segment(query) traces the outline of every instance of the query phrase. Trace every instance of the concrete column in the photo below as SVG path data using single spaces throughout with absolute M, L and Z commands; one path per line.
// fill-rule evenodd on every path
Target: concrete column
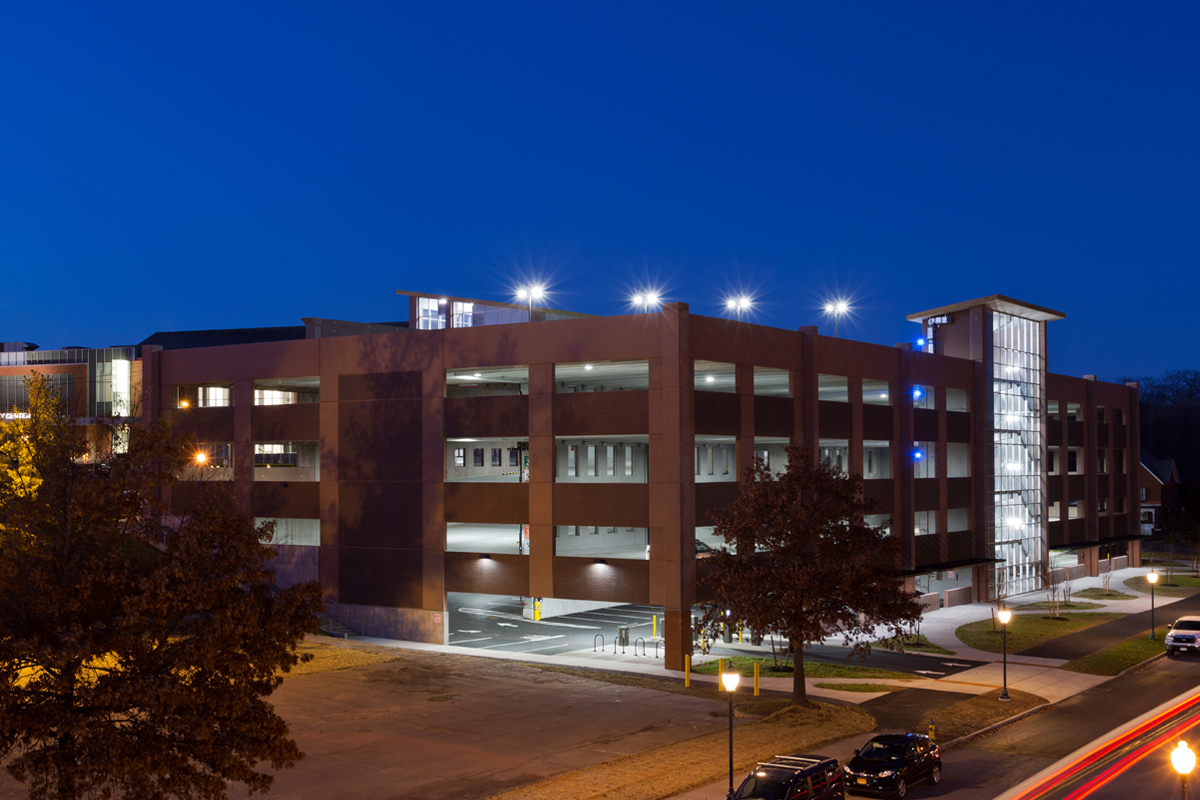
M 529 499 L 530 550 L 529 561 L 529 597 L 554 597 L 553 573 L 554 545 L 553 508 L 554 467 L 556 455 L 553 425 L 554 364 L 529 365 L 529 444 L 530 448 Z
M 682 670 L 684 657 L 692 652 L 692 634 L 691 611 L 695 594 L 695 543 L 694 434 L 694 369 L 689 340 L 689 317 L 687 303 L 664 304 L 662 339 L 662 447 L 651 447 L 651 496 L 657 498 L 651 510 L 651 525 L 661 522 L 664 542 L 662 561 L 665 655 L 667 669 Z
M 446 617 L 445 566 L 446 525 L 444 509 L 445 449 L 444 417 L 445 372 L 440 351 L 422 373 L 422 609 L 441 613 L 441 623 L 434 633 L 440 643 L 445 643 L 448 632 Z
M 234 434 L 233 451 L 235 491 L 239 507 L 245 513 L 250 513 L 253 482 L 253 443 L 251 417 L 253 406 L 253 380 L 248 380 L 235 381 L 232 394 L 234 407 Z

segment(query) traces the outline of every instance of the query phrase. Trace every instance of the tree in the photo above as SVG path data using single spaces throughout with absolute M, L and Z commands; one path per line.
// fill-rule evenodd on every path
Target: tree
M 716 532 L 738 548 L 736 556 L 723 548 L 707 561 L 711 568 L 702 583 L 715 592 L 718 602 L 705 616 L 710 627 L 724 618 L 741 621 L 757 632 L 779 631 L 788 638 L 794 659 L 792 704 L 807 705 L 803 654 L 806 647 L 840 633 L 854 657 L 865 658 L 870 649 L 870 640 L 882 629 L 895 638 L 920 617 L 921 609 L 913 593 L 905 591 L 896 577 L 901 544 L 882 527 L 868 527 L 861 522 L 870 509 L 861 499 L 861 479 L 813 461 L 801 446 L 789 446 L 787 471 L 773 474 L 760 459 L 744 473 L 739 496 L 728 509 L 710 511 L 716 522 Z
M 280 770 L 304 756 L 266 698 L 281 683 L 281 674 L 298 662 L 294 647 L 306 631 L 315 630 L 321 593 L 314 583 L 276 591 L 267 562 L 271 554 L 253 520 L 237 510 L 230 492 L 206 492 L 173 531 L 164 531 L 159 487 L 171 485 L 188 457 L 188 447 L 165 425 L 123 425 L 113 419 L 98 452 L 44 379 L 30 380 L 30 418 L 0 427 L 0 450 L 9 461 L 0 473 L 0 754 L 10 775 L 29 786 L 31 798 L 131 797 L 225 798 L 228 781 L 242 782 L 252 791 L 267 791 L 274 778 L 256 768 L 261 760 Z M 103 446 L 115 437 L 124 454 Z

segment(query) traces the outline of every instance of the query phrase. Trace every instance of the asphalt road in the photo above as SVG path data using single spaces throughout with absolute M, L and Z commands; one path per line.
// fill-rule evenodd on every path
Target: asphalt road
M 964 800 L 991 800 L 1018 785 L 1038 772 L 1122 725 L 1200 684 L 1200 658 L 1191 657 L 1171 660 L 1162 659 L 1143 669 L 1115 679 L 1066 700 L 1052 708 L 1001 729 L 995 733 L 944 753 L 943 781 L 934 793 L 923 787 L 913 792 L 912 797 L 936 796 Z M 1138 787 L 1133 795 L 1104 791 L 1094 794 L 1099 798 L 1134 796 L 1149 798 L 1153 793 Z M 1044 795 L 1045 800 L 1072 796 L 1070 792 Z M 1155 798 L 1168 798 L 1169 794 L 1154 794 Z M 1150 770 L 1155 762 L 1151 760 L 1145 768 Z
M 1072 660 L 1097 651 L 1140 633 L 1148 634 L 1151 626 L 1151 611 L 1130 615 L 1081 631 L 1056 638 L 1022 651 L 1021 655 Z M 1200 593 L 1155 609 L 1154 624 L 1159 626 L 1173 622 L 1180 617 L 1190 615 L 1200 615 Z M 1119 610 L 1119 604 L 1113 604 L 1112 609 Z
M 655 657 L 653 616 L 662 621 L 662 607 L 631 604 L 574 613 L 536 622 L 523 618 L 519 598 L 484 595 L 452 595 L 449 613 L 450 644 L 469 648 L 544 655 L 570 653 L 577 655 L 595 650 L 597 659 L 602 663 L 605 654 L 613 654 L 618 625 L 630 626 L 630 645 L 622 655 L 642 654 L 644 645 L 636 641 L 643 638 L 646 656 Z M 951 657 L 933 657 L 874 649 L 863 665 L 876 668 L 918 674 L 932 678 L 949 676 L 984 663 Z M 806 661 L 859 665 L 858 660 L 848 660 L 846 648 L 817 645 L 805 654 Z M 720 656 L 763 654 L 753 648 L 717 643 L 711 653 Z

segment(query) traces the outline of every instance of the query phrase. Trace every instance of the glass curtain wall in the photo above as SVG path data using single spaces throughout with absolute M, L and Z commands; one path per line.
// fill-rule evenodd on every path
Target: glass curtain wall
M 1041 421 L 1043 386 L 1043 346 L 1040 323 L 993 311 L 993 403 L 994 481 L 990 499 L 988 540 L 995 548 L 995 556 L 999 561 L 991 570 L 990 596 L 1019 594 L 1040 589 L 1043 542 L 1041 455 L 1044 442 Z

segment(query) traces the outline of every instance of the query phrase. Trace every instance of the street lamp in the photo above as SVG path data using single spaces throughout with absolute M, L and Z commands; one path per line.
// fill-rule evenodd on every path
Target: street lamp
M 835 323 L 835 339 L 838 335 L 838 324 L 841 317 L 849 313 L 850 307 L 847 301 L 843 299 L 838 299 L 829 302 L 824 306 L 825 313 L 834 317 Z
M 1155 603 L 1154 596 L 1154 589 L 1159 577 L 1158 573 L 1153 568 L 1147 576 L 1147 580 L 1150 584 L 1151 596 L 1150 625 L 1150 633 L 1148 638 L 1151 640 L 1156 640 L 1154 620 L 1154 607 Z
M 741 321 L 742 312 L 751 308 L 752 300 L 748 296 L 742 295 L 735 297 L 731 297 L 726 300 L 726 309 L 735 312 L 738 321 Z
M 1196 757 L 1184 741 L 1180 741 L 1177 747 L 1171 753 L 1171 764 L 1180 776 L 1182 787 L 1182 800 L 1187 800 L 1187 778 L 1195 767 Z
M 535 300 L 540 301 L 545 295 L 545 287 L 536 284 L 526 287 L 519 287 L 516 293 L 517 298 L 528 303 L 529 321 L 533 322 L 532 313 L 532 307 Z
M 727 800 L 734 800 L 734 768 L 733 745 L 733 694 L 739 684 L 740 673 L 730 671 L 721 675 L 721 682 L 729 697 L 729 784 Z
M 1011 699 L 1007 690 L 1007 625 L 1010 621 L 1012 616 L 1012 612 L 1006 608 L 999 610 L 998 616 L 1002 628 L 1003 650 L 1003 686 L 1002 691 L 998 699 L 1004 702 L 1010 701 Z

